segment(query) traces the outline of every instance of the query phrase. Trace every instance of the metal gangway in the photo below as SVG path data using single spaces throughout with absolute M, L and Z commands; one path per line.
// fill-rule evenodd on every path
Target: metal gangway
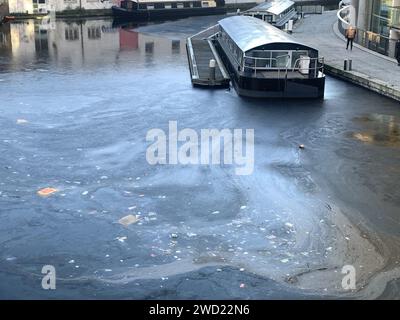
M 218 31 L 218 25 L 215 25 L 188 38 L 186 44 L 189 66 L 191 77 L 191 81 L 194 86 L 199 86 L 221 88 L 229 87 L 230 79 L 229 75 L 212 41 L 212 39 Z

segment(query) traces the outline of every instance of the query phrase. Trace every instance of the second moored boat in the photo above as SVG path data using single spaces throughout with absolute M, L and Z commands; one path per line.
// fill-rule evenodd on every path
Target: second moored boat
M 120 6 L 113 6 L 112 11 L 115 18 L 134 21 L 153 20 L 161 19 L 180 18 L 195 16 L 226 14 L 225 0 L 208 0 L 204 1 L 188 0 L 181 0 L 177 1 L 173 0 L 122 0 Z

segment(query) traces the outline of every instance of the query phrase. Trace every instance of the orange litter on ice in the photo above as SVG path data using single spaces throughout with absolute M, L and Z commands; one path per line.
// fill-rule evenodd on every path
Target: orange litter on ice
M 37 192 L 39 194 L 37 195 L 44 196 L 48 196 L 58 191 L 58 190 L 54 188 L 50 188 L 48 187 L 43 189 L 42 189 Z

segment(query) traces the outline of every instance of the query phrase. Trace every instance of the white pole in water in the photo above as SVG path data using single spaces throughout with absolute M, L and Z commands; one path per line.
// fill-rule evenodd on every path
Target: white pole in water
M 213 59 L 212 58 L 209 62 L 209 79 L 211 80 L 215 80 L 216 63 L 217 62 Z

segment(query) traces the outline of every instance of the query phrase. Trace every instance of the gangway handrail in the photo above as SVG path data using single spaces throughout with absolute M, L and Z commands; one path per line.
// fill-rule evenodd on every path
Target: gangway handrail
M 197 33 L 193 35 L 188 38 L 189 39 L 199 38 L 201 35 L 205 34 L 209 31 L 212 30 L 214 31 L 216 27 L 217 29 L 219 25 L 217 24 L 212 26 L 211 26 L 208 28 Z M 210 35 L 214 35 L 215 34 L 219 32 L 214 32 Z M 205 37 L 201 37 L 204 39 L 204 38 L 208 38 L 209 36 Z
M 192 42 L 190 36 L 187 40 L 187 46 L 190 58 L 188 63 L 192 65 L 193 74 L 192 75 L 192 79 L 197 79 L 199 78 L 199 74 L 197 66 L 197 64 L 194 53 L 193 48 Z

